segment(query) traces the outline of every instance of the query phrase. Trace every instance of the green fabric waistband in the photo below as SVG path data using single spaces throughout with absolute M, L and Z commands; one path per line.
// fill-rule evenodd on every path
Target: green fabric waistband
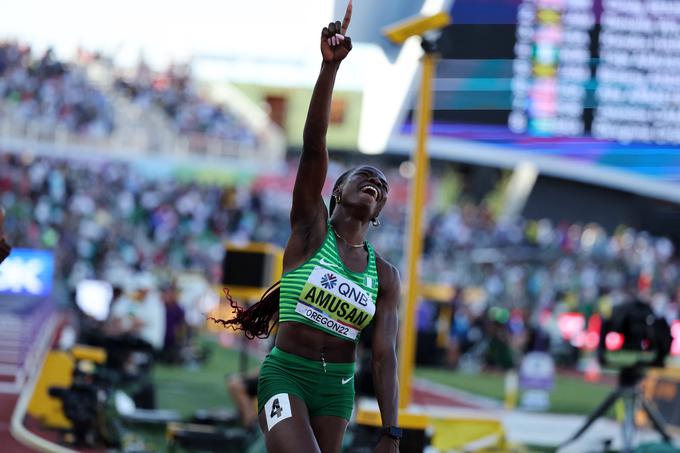
M 323 368 L 323 364 L 321 360 L 318 361 L 309 359 L 290 353 L 284 351 L 276 347 L 274 347 L 269 354 L 278 359 L 292 363 L 299 367 L 307 369 L 311 371 L 317 372 Z M 354 374 L 355 368 L 355 362 L 344 363 L 326 362 L 326 368 L 329 373 L 339 373 L 345 375 Z

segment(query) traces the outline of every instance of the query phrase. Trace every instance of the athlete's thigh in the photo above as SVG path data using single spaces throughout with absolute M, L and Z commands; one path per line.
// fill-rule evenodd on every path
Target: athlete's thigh
M 344 436 L 348 423 L 344 418 L 335 416 L 326 416 L 322 415 L 313 417 L 311 421 L 312 428 L 317 441 L 322 453 L 340 453 Z
M 306 405 L 302 400 L 295 396 L 287 394 L 280 394 L 272 397 L 265 404 L 259 415 L 260 426 L 265 436 L 267 451 L 279 453 L 320 452 L 310 422 Z

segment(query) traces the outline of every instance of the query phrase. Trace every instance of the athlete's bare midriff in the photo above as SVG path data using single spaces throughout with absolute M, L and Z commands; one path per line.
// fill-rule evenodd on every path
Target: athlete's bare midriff
M 275 344 L 278 349 L 312 360 L 320 361 L 322 350 L 325 361 L 335 363 L 347 363 L 355 361 L 355 343 L 351 341 L 345 340 L 326 333 L 316 328 L 297 322 L 281 322 L 279 326 Z

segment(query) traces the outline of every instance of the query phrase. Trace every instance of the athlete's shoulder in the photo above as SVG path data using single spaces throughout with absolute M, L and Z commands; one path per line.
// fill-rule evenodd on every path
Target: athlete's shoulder
M 383 258 L 379 253 L 375 252 L 376 267 L 380 284 L 381 287 L 394 286 L 400 286 L 400 275 L 399 271 L 396 266 L 395 266 Z

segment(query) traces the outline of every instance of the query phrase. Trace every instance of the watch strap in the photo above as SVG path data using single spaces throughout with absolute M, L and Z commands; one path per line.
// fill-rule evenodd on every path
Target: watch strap
M 389 427 L 385 427 L 381 429 L 381 436 L 385 435 L 397 440 L 400 440 L 403 436 L 403 429 L 397 426 L 391 426 Z

